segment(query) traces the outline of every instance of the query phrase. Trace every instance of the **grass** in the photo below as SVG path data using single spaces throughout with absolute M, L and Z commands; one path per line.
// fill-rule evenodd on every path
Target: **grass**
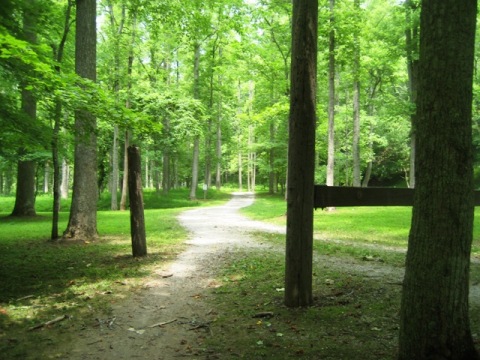
M 327 253 L 332 251 L 340 253 L 345 252 L 352 254 L 364 253 L 364 255 L 380 256 L 390 252 L 383 249 L 402 251 L 406 251 L 411 220 L 411 207 L 348 207 L 344 208 L 338 208 L 334 211 L 325 211 L 318 209 L 314 211 L 314 231 L 315 239 L 322 241 L 315 244 L 316 249 Z M 257 200 L 252 206 L 242 209 L 242 212 L 252 218 L 284 226 L 286 222 L 286 204 L 282 196 L 276 195 L 269 195 L 264 193 L 256 195 Z M 475 218 L 472 251 L 473 257 L 480 257 L 480 208 L 475 213 Z M 401 257 L 395 257 L 397 262 Z
M 208 349 L 222 358 L 265 359 L 287 359 L 291 358 L 345 360 L 349 359 L 378 360 L 396 359 L 401 289 L 400 284 L 410 223 L 411 209 L 399 207 L 389 208 L 340 208 L 333 212 L 315 211 L 315 231 L 313 277 L 314 305 L 308 308 L 290 309 L 283 306 L 284 257 L 283 252 L 255 250 L 232 254 L 229 265 L 221 271 L 213 298 L 218 314 L 211 326 L 215 335 L 207 339 Z M 253 205 L 241 210 L 250 217 L 285 226 L 285 202 L 281 197 L 260 194 Z M 480 325 L 480 308 L 477 300 L 470 308 L 471 327 L 475 342 L 479 343 Z M 285 235 L 256 233 L 260 241 L 273 244 L 280 250 L 284 248 Z M 474 261 L 471 265 L 471 282 L 477 285 L 480 281 L 480 264 Z M 380 272 L 378 276 L 365 275 L 381 268 L 388 268 L 398 275 L 394 279 Z M 474 251 L 479 246 L 480 234 L 476 224 L 474 238 Z M 259 313 L 273 313 L 272 317 L 264 318 L 254 317 Z M 476 214 L 475 222 L 480 225 L 480 216 Z
M 203 201 L 203 193 L 198 195 L 200 200 L 193 202 L 188 199 L 188 190 L 175 190 L 166 196 L 147 191 L 144 198 L 148 256 L 141 259 L 134 259 L 131 255 L 129 211 L 99 211 L 97 215 L 98 232 L 101 236 L 100 240 L 89 244 L 59 244 L 48 241 L 51 229 L 51 196 L 41 196 L 37 198 L 36 207 L 38 216 L 25 219 L 8 217 L 14 203 L 14 197 L 0 197 L 0 352 L 5 358 L 18 359 L 32 358 L 31 353 L 43 359 L 43 353 L 54 342 L 61 342 L 61 338 L 51 339 L 45 333 L 28 329 L 65 313 L 80 320 L 87 314 L 108 313 L 112 303 L 136 291 L 155 268 L 162 267 L 184 249 L 183 243 L 188 233 L 177 223 L 176 216 L 188 207 L 216 205 L 229 198 L 230 194 L 210 190 L 208 199 Z M 59 229 L 65 229 L 68 221 L 68 212 L 60 212 Z M 110 198 L 102 196 L 99 201 L 99 209 L 109 208 Z M 62 202 L 63 209 L 68 210 L 69 200 Z
M 318 262 L 314 267 L 314 305 L 308 308 L 290 309 L 283 306 L 283 283 L 284 261 L 283 256 L 278 253 L 255 251 L 250 253 L 236 254 L 230 266 L 223 271 L 222 285 L 214 291 L 214 300 L 218 314 L 211 331 L 216 335 L 207 340 L 208 349 L 222 358 L 265 359 L 363 359 L 394 359 L 397 343 L 398 306 L 401 286 L 382 283 L 375 279 L 366 279 L 353 273 L 348 274 L 333 267 L 324 270 Z M 271 317 L 255 318 L 258 313 L 273 313 Z
M 410 208 L 340 208 L 333 212 L 316 211 L 313 273 L 314 305 L 304 309 L 290 309 L 283 306 L 284 268 L 284 235 L 257 233 L 260 242 L 269 244 L 280 251 L 264 250 L 237 250 L 227 253 L 224 267 L 217 269 L 216 288 L 208 288 L 209 295 L 204 297 L 216 318 L 210 325 L 211 335 L 204 339 L 204 348 L 212 358 L 273 359 L 357 359 L 368 360 L 395 359 L 397 344 L 401 285 L 382 276 L 368 276 L 356 270 L 388 267 L 401 274 L 409 229 Z M 223 202 L 229 195 L 212 191 L 210 200 L 188 201 L 188 191 L 172 192 L 168 197 L 150 192 L 145 193 L 148 257 L 140 259 L 132 259 L 129 229 L 129 212 L 98 211 L 98 228 L 102 240 L 85 245 L 61 245 L 48 242 L 52 217 L 48 211 L 52 199 L 42 195 L 37 201 L 38 217 L 26 219 L 13 219 L 7 216 L 13 205 L 13 198 L 0 197 L 0 350 L 2 358 L 19 359 L 56 357 L 48 351 L 61 341 L 72 341 L 67 326 L 61 322 L 55 325 L 55 335 L 50 331 L 27 331 L 31 327 L 64 314 L 72 315 L 77 323 L 108 314 L 112 304 L 136 292 L 154 270 L 173 260 L 184 247 L 185 232 L 176 221 L 176 215 L 188 206 L 206 206 Z M 285 203 L 281 197 L 259 194 L 254 205 L 242 210 L 247 216 L 281 225 L 285 225 Z M 480 334 L 480 307 L 471 305 L 471 326 L 473 334 Z M 473 262 L 471 277 L 473 283 L 480 283 L 480 264 Z M 474 238 L 474 252 L 480 245 L 480 231 L 476 224 Z M 63 211 L 60 215 L 60 229 L 66 228 L 68 213 Z M 100 209 L 108 209 L 109 197 L 99 199 Z M 254 317 L 271 311 L 272 317 Z M 475 223 L 480 225 L 480 218 L 476 214 Z

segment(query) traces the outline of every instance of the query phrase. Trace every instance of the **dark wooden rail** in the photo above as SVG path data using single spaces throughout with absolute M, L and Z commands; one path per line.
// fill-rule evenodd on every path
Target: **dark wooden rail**
M 315 185 L 314 198 L 314 208 L 358 206 L 413 206 L 414 189 L 404 188 L 364 187 L 343 187 L 337 186 Z M 475 191 L 475 206 L 480 205 L 480 191 Z

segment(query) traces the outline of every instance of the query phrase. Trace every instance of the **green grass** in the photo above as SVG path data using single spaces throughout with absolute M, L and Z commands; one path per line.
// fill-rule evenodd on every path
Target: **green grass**
M 206 344 L 210 352 L 217 354 L 221 358 L 266 359 L 363 359 L 394 359 L 397 344 L 398 314 L 401 287 L 397 285 L 385 284 L 375 279 L 369 279 L 352 273 L 348 274 L 334 267 L 324 268 L 318 263 L 314 264 L 314 305 L 308 308 L 290 309 L 283 306 L 283 288 L 284 258 L 280 253 L 264 253 L 258 250 L 251 252 L 236 252 L 232 257 L 230 265 L 224 269 L 219 280 L 221 285 L 212 291 L 215 295 L 213 300 L 218 314 L 211 326 L 214 336 L 207 338 Z M 255 318 L 255 313 L 270 312 L 274 315 L 269 318 Z
M 167 196 L 146 191 L 144 198 L 148 256 L 140 259 L 132 258 L 129 211 L 97 211 L 97 224 L 100 240 L 86 244 L 67 244 L 49 242 L 51 227 L 51 196 L 41 196 L 37 198 L 36 207 L 38 216 L 24 219 L 8 217 L 14 203 L 14 197 L 0 197 L 0 353 L 10 359 L 32 358 L 30 354 L 43 354 L 53 342 L 59 342 L 63 339 L 51 339 L 40 331 L 28 332 L 28 328 L 65 314 L 80 320 L 89 314 L 88 318 L 95 318 L 94 314 L 109 313 L 111 304 L 139 289 L 156 268 L 161 268 L 174 259 L 184 248 L 184 241 L 188 235 L 175 218 L 179 212 L 191 207 L 216 205 L 230 198 L 229 194 L 210 190 L 208 200 L 203 200 L 203 192 L 196 202 L 188 200 L 188 190 L 175 190 Z M 61 211 L 59 225 L 61 231 L 67 227 L 68 213 Z M 108 208 L 110 199 L 102 196 L 99 202 L 99 208 Z M 65 201 L 63 210 L 67 210 L 69 201 Z
M 322 240 L 323 247 L 338 251 L 342 249 L 348 252 L 357 252 L 358 248 L 364 248 L 360 252 L 370 252 L 377 256 L 385 253 L 384 248 L 395 248 L 399 250 L 406 250 L 411 220 L 411 207 L 341 207 L 334 211 L 314 210 L 314 235 L 317 240 Z M 286 225 L 286 203 L 281 195 L 257 194 L 255 202 L 252 206 L 242 209 L 242 212 L 252 218 L 280 225 Z M 474 234 L 473 238 L 472 253 L 476 257 L 480 256 L 480 208 L 475 213 Z M 317 250 L 320 244 L 315 244 Z
M 209 296 L 218 314 L 211 326 L 214 336 L 207 338 L 206 344 L 209 351 L 223 358 L 262 359 L 290 359 L 294 358 L 340 360 L 354 359 L 371 360 L 391 360 L 396 359 L 401 289 L 401 279 L 410 224 L 411 209 L 399 207 L 383 208 L 338 208 L 335 212 L 315 211 L 314 223 L 316 239 L 314 243 L 313 284 L 314 305 L 308 308 L 290 309 L 283 306 L 284 268 L 285 259 L 282 252 L 256 250 L 232 253 L 228 266 L 221 270 L 214 296 Z M 285 226 L 285 202 L 282 197 L 260 194 L 253 205 L 241 210 L 249 217 Z M 475 303 L 470 306 L 471 329 L 477 342 L 480 331 L 480 307 Z M 286 235 L 259 233 L 254 235 L 263 243 L 273 243 L 283 250 Z M 480 283 L 480 264 L 472 261 L 470 279 L 473 284 Z M 480 217 L 477 213 L 475 220 L 474 250 L 479 247 L 480 237 L 478 226 Z M 389 266 L 397 276 L 392 278 L 380 272 L 374 276 L 366 275 Z M 271 311 L 272 318 L 255 318 L 254 314 Z
M 210 325 L 211 335 L 204 338 L 204 349 L 218 358 L 267 359 L 359 359 L 366 360 L 395 359 L 398 333 L 398 317 L 401 285 L 363 274 L 355 271 L 354 266 L 377 266 L 392 265 L 398 269 L 403 265 L 405 251 L 410 222 L 410 208 L 339 208 L 334 212 L 315 211 L 315 260 L 313 266 L 314 306 L 302 309 L 290 309 L 283 306 L 284 268 L 285 260 L 282 251 L 252 250 L 237 250 L 225 253 L 225 266 L 217 269 L 216 287 L 205 290 L 210 293 L 205 298 L 215 319 Z M 205 201 L 201 193 L 197 202 L 188 201 L 188 191 L 182 190 L 165 196 L 151 192 L 145 192 L 148 256 L 141 259 L 132 259 L 129 224 L 129 212 L 98 211 L 98 228 L 101 240 L 87 244 L 56 244 L 48 241 L 51 224 L 51 198 L 42 195 L 37 201 L 39 216 L 27 219 L 14 219 L 7 216 L 13 205 L 13 198 L 0 197 L 0 348 L 1 356 L 10 359 L 26 359 L 56 357 L 49 352 L 61 342 L 74 341 L 67 322 L 55 324 L 55 331 L 27 331 L 31 327 L 65 314 L 71 315 L 76 323 L 86 324 L 109 313 L 113 304 L 139 290 L 155 269 L 163 267 L 184 249 L 183 242 L 187 236 L 176 220 L 177 214 L 190 206 L 207 206 L 224 202 L 230 195 L 211 191 L 211 198 Z M 259 194 L 255 204 L 243 210 L 249 217 L 285 225 L 285 202 L 281 197 Z M 258 233 L 260 242 L 270 242 L 283 249 L 285 235 Z M 471 307 L 472 333 L 480 334 L 480 308 Z M 471 281 L 480 283 L 480 264 L 472 263 Z M 61 212 L 59 229 L 65 229 L 68 219 L 68 212 Z M 99 208 L 109 209 L 109 197 L 99 199 Z M 476 224 L 474 247 L 479 248 L 480 232 Z M 272 318 L 254 318 L 260 312 L 273 312 Z M 476 214 L 475 222 L 480 225 L 480 217 Z

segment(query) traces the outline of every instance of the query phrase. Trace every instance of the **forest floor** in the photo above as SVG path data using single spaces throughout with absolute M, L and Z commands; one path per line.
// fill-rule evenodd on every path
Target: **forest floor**
M 246 258 L 253 252 L 262 261 L 269 262 L 271 257 L 281 261 L 285 247 L 263 239 L 259 234 L 270 233 L 284 233 L 285 228 L 250 220 L 240 214 L 238 210 L 253 203 L 253 194 L 234 194 L 232 201 L 222 206 L 189 210 L 181 214 L 179 220 L 190 232 L 187 250 L 166 267 L 158 268 L 143 282 L 143 286 L 126 298 L 113 300 L 110 312 L 102 317 L 79 322 L 69 327 L 69 341 L 51 349 L 52 358 L 73 359 L 171 359 L 182 358 L 221 359 L 285 359 L 297 357 L 305 359 L 393 359 L 396 346 L 399 298 L 404 269 L 373 261 L 364 261 L 347 257 L 323 256 L 315 257 L 314 273 L 325 271 L 327 278 L 315 275 L 326 290 L 315 295 L 315 310 L 288 310 L 282 304 L 282 284 L 275 282 L 255 296 L 266 299 L 249 299 L 248 294 L 261 284 L 247 284 L 248 280 L 241 282 L 241 274 L 236 280 L 234 271 L 225 276 L 225 269 L 254 266 L 239 263 L 239 258 Z M 472 285 L 472 303 L 477 310 L 480 304 L 479 283 Z M 381 297 L 383 301 L 377 312 L 370 307 Z M 233 298 L 227 296 L 240 286 L 242 290 Z M 318 338 L 326 339 L 320 348 Z M 317 328 L 310 334 L 307 330 L 312 326 Z

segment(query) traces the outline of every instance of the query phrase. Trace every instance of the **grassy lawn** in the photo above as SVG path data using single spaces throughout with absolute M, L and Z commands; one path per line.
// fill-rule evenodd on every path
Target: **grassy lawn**
M 207 336 L 204 343 L 206 358 L 277 359 L 377 360 L 394 359 L 396 355 L 401 288 L 400 284 L 412 209 L 405 207 L 384 208 L 339 208 L 333 212 L 316 210 L 313 275 L 314 306 L 302 309 L 288 309 L 283 304 L 284 270 L 284 235 L 261 233 L 254 234 L 263 243 L 274 244 L 279 251 L 257 249 L 253 250 L 234 250 L 223 255 L 226 259 L 224 267 L 217 269 L 216 287 L 207 289 L 205 298 L 216 317 L 209 327 L 211 336 Z M 27 329 L 66 313 L 79 322 L 109 313 L 111 305 L 139 290 L 154 269 L 164 266 L 183 250 L 186 234 L 176 220 L 177 214 L 189 207 L 217 205 L 229 198 L 229 194 L 212 191 L 208 200 L 188 201 L 188 191 L 182 190 L 166 196 L 145 192 L 148 256 L 141 259 L 132 259 L 129 229 L 129 212 L 109 211 L 109 199 L 102 197 L 99 202 L 98 227 L 101 240 L 88 244 L 61 245 L 49 242 L 51 197 L 39 196 L 37 203 L 38 217 L 22 220 L 7 217 L 13 206 L 13 198 L 0 198 L 0 336 L 0 358 L 17 359 L 36 359 L 35 354 L 45 354 L 60 341 L 70 341 L 68 329 L 60 322 L 55 325 L 55 331 L 31 331 Z M 258 194 L 256 203 L 241 210 L 249 217 L 285 226 L 285 202 L 281 197 Z M 472 332 L 478 344 L 480 331 L 480 305 L 471 305 Z M 479 214 L 475 216 L 474 255 L 479 256 L 480 241 Z M 474 284 L 480 283 L 480 265 L 473 262 L 471 279 Z M 59 229 L 65 229 L 69 213 L 61 212 Z M 384 267 L 396 275 L 385 275 Z M 256 317 L 262 313 L 272 313 L 272 316 Z M 68 202 L 64 202 L 63 209 L 68 210 Z
M 335 248 L 336 244 L 344 248 L 346 244 L 354 248 L 360 247 L 371 253 L 384 253 L 383 249 L 389 249 L 406 250 L 411 219 L 411 207 L 347 207 L 338 208 L 334 211 L 314 210 L 314 235 L 317 240 L 321 240 L 322 247 L 329 249 Z M 242 209 L 243 213 L 252 218 L 284 226 L 286 222 L 286 204 L 282 196 L 264 194 L 260 193 L 255 196 L 257 200 L 252 206 Z M 473 257 L 480 257 L 480 207 L 475 214 L 474 232 L 472 250 Z M 352 249 L 344 249 L 343 250 L 351 253 Z M 323 251 L 318 247 L 317 250 Z
M 138 289 L 155 268 L 161 267 L 175 258 L 184 248 L 183 242 L 188 235 L 176 220 L 177 214 L 189 207 L 207 206 L 219 204 L 229 198 L 229 194 L 210 190 L 209 199 L 203 201 L 203 192 L 198 195 L 201 200 L 194 202 L 188 200 L 188 190 L 174 190 L 168 196 L 145 192 L 145 216 L 147 235 L 148 257 L 135 260 L 131 255 L 130 224 L 129 211 L 98 211 L 98 230 L 101 240 L 88 244 L 58 244 L 49 241 L 51 226 L 51 208 L 52 198 L 48 196 L 38 196 L 36 206 L 38 216 L 26 219 L 12 218 L 8 216 L 13 207 L 14 197 L 0 197 L 0 352 L 8 358 L 24 359 L 48 347 L 52 342 L 48 334 L 28 329 L 65 313 L 79 321 L 85 314 L 108 313 L 111 303 L 127 296 Z M 59 230 L 65 229 L 68 221 L 68 212 L 60 212 Z M 99 209 L 108 209 L 110 198 L 102 197 L 99 202 Z M 69 210 L 69 200 L 62 203 L 62 209 Z

